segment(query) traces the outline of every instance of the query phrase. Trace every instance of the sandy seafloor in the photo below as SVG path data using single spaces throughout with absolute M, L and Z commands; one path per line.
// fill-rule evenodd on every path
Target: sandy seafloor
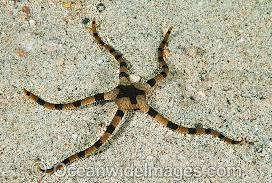
M 0 78 L 0 182 L 206 182 L 258 182 L 263 183 L 272 182 L 272 59 L 272 2 L 268 0 L 256 1 L 252 0 L 242 1 L 233 0 L 209 1 L 196 0 L 192 1 L 149 1 L 145 0 L 133 1 L 85 1 L 61 2 L 56 0 L 42 1 L 15 1 L 1 0 L 0 5 Z M 169 42 L 169 52 L 168 62 L 170 73 L 163 83 L 148 96 L 148 102 L 159 112 L 178 124 L 190 127 L 200 126 L 216 129 L 233 138 L 244 137 L 251 141 L 255 141 L 253 145 L 229 145 L 209 136 L 183 136 L 159 125 L 150 117 L 140 112 L 128 115 L 121 127 L 109 143 L 93 156 L 72 164 L 67 171 L 49 176 L 38 175 L 31 170 L 36 161 L 40 161 L 49 166 L 87 147 L 96 141 L 110 122 L 117 108 L 113 103 L 103 103 L 86 107 L 72 111 L 62 111 L 46 110 L 23 95 L 24 87 L 47 101 L 57 103 L 74 101 L 96 93 L 110 90 L 118 84 L 118 64 L 105 50 L 101 50 L 92 37 L 84 28 L 81 20 L 86 17 L 97 19 L 99 32 L 105 41 L 124 54 L 134 79 L 139 79 L 143 82 L 160 72 L 156 52 L 158 45 L 169 26 L 174 26 Z

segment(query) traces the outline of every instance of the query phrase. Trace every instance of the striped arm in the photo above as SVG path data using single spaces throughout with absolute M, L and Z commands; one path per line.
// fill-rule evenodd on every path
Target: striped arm
M 58 170 L 63 170 L 64 168 L 64 166 L 68 165 L 80 159 L 82 159 L 91 156 L 93 152 L 97 151 L 97 150 L 109 140 L 116 128 L 121 122 L 123 117 L 126 112 L 126 111 L 119 109 L 118 109 L 110 124 L 108 125 L 106 130 L 99 140 L 94 143 L 93 145 L 88 148 L 77 153 L 65 159 L 61 162 L 53 166 L 52 168 L 48 169 L 42 169 L 41 167 L 39 168 L 41 172 L 52 174 Z
M 243 144 L 246 142 L 243 139 L 239 141 L 231 139 L 231 138 L 225 136 L 221 133 L 217 131 L 212 129 L 198 128 L 187 128 L 176 124 L 167 119 L 160 114 L 151 107 L 149 107 L 149 109 L 147 113 L 148 114 L 157 121 L 157 122 L 166 127 L 181 134 L 193 134 L 197 135 L 208 134 L 214 136 L 212 137 L 217 137 L 221 140 L 229 144 Z
M 109 53 L 113 55 L 116 60 L 117 60 L 119 64 L 119 68 L 120 72 L 119 75 L 120 83 L 130 83 L 130 81 L 128 71 L 127 64 L 121 53 L 119 53 L 111 46 L 105 43 L 99 35 L 96 28 L 96 24 L 95 17 L 92 22 L 92 28 L 91 30 L 93 34 L 93 36 L 98 44 L 107 50 L 108 50 Z
M 48 109 L 55 109 L 60 110 L 67 109 L 65 110 L 73 109 L 77 108 L 81 106 L 85 106 L 93 103 L 98 101 L 111 100 L 115 99 L 116 96 L 118 92 L 119 91 L 115 90 L 105 93 L 99 93 L 93 96 L 85 98 L 85 99 L 78 100 L 74 102 L 63 104 L 56 104 L 47 102 L 35 95 L 24 89 L 24 92 L 28 97 L 44 107 Z
M 155 86 L 155 85 L 160 83 L 168 74 L 169 73 L 169 69 L 167 65 L 166 60 L 164 58 L 163 52 L 168 41 L 168 39 L 170 35 L 172 28 L 173 27 L 170 27 L 164 37 L 164 38 L 161 43 L 158 49 L 158 58 L 161 69 L 162 67 L 162 72 L 153 78 L 148 80 L 146 83 L 151 87 Z

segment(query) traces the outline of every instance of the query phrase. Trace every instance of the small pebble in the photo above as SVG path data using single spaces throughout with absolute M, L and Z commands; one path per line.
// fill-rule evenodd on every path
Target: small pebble
M 63 2 L 63 7 L 66 9 L 71 9 L 72 3 L 73 2 L 65 2 L 64 4 Z
M 75 133 L 71 135 L 72 139 L 76 141 L 78 137 L 78 134 Z
M 29 6 L 25 5 L 22 7 L 22 11 L 28 15 L 30 14 L 30 10 Z
M 100 13 L 103 12 L 106 8 L 104 4 L 103 3 L 99 3 L 99 5 L 98 3 L 96 7 L 97 9 Z
M 133 74 L 132 74 L 128 77 L 130 77 L 130 79 L 133 83 L 138 82 L 140 81 L 141 77 L 137 75 Z
M 36 25 L 36 21 L 32 19 L 31 20 L 30 18 L 29 23 L 31 27 L 35 27 Z
M 85 25 L 89 23 L 90 21 L 90 19 L 88 18 L 84 18 L 83 20 L 82 18 L 82 23 Z
M 24 49 L 20 48 L 19 47 L 16 51 L 17 56 L 19 56 L 21 58 L 26 58 L 28 54 Z

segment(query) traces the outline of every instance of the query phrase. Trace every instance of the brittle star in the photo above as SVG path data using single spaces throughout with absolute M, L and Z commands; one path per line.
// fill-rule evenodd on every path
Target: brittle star
M 234 140 L 213 129 L 207 128 L 188 128 L 174 123 L 156 111 L 156 110 L 149 106 L 146 100 L 146 94 L 157 85 L 158 85 L 165 79 L 169 72 L 164 52 L 172 29 L 172 27 L 169 28 L 158 48 L 158 60 L 162 71 L 153 78 L 143 83 L 138 82 L 136 83 L 132 83 L 129 77 L 127 64 L 123 56 L 112 47 L 104 42 L 97 32 L 95 18 L 92 22 L 92 27 L 88 27 L 87 31 L 91 32 L 95 40 L 101 47 L 106 49 L 119 63 L 119 85 L 112 90 L 104 93 L 100 93 L 74 102 L 63 104 L 55 104 L 47 102 L 35 95 L 24 89 L 25 94 L 42 106 L 49 109 L 55 109 L 59 110 L 68 109 L 73 109 L 100 101 L 114 101 L 118 107 L 116 113 L 111 122 L 107 127 L 103 135 L 91 146 L 65 159 L 59 163 L 47 169 L 39 168 L 40 171 L 52 174 L 53 173 L 58 170 L 63 170 L 65 166 L 82 158 L 86 158 L 96 151 L 104 144 L 108 141 L 119 124 L 121 123 L 122 119 L 127 112 L 133 110 L 139 110 L 149 115 L 161 125 L 181 134 L 194 134 L 199 135 L 204 134 L 208 134 L 218 138 L 223 141 L 230 144 L 243 144 L 247 142 L 243 139 L 239 140 Z

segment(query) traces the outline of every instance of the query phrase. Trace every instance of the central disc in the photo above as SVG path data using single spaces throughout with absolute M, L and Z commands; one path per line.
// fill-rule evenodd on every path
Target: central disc
M 130 100 L 131 104 L 137 104 L 136 96 L 137 97 L 139 95 L 145 95 L 145 92 L 142 90 L 138 89 L 133 85 L 120 85 L 117 87 L 119 90 L 119 94 L 117 95 L 117 99 L 123 98 L 124 97 L 128 97 Z

